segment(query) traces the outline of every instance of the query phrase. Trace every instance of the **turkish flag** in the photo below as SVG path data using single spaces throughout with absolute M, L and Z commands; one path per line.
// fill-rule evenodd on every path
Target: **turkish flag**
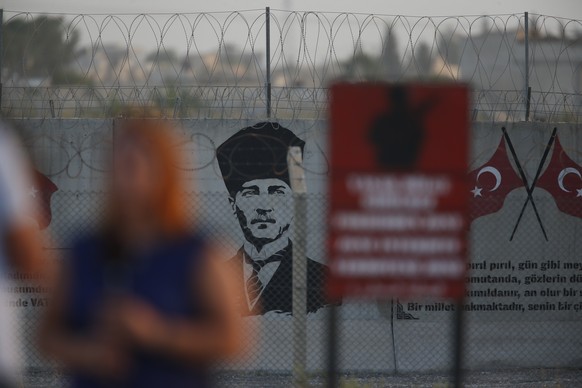
M 523 182 L 513 168 L 509 160 L 506 147 L 505 139 L 502 137 L 497 149 L 491 158 L 483 165 L 469 173 L 469 183 L 472 187 L 471 194 L 469 217 L 471 221 L 477 218 L 499 211 L 503 206 L 506 196 L 515 189 L 524 186 Z
M 553 196 L 559 210 L 570 215 L 577 217 L 582 218 L 582 166 L 579 165 L 568 156 L 561 144 L 558 137 L 556 137 L 555 144 L 551 159 L 546 169 L 539 179 L 536 186 L 545 190 Z
M 58 191 L 58 187 L 47 177 L 34 169 L 32 179 L 32 186 L 29 188 L 28 193 L 31 201 L 33 212 L 33 217 L 38 223 L 40 229 L 44 229 L 49 226 L 52 219 L 51 204 L 51 198 L 54 192 Z

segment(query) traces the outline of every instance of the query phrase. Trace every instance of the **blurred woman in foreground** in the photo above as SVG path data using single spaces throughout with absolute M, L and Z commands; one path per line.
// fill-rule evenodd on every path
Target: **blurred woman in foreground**
M 115 137 L 113 165 L 106 220 L 100 231 L 77 242 L 57 283 L 58 287 L 41 329 L 41 345 L 47 353 L 63 363 L 71 373 L 74 387 L 209 387 L 209 366 L 213 361 L 232 355 L 238 350 L 240 329 L 231 289 L 231 282 L 216 258 L 218 250 L 201 234 L 190 230 L 182 197 L 181 180 L 176 166 L 180 163 L 167 126 L 160 120 L 128 120 Z

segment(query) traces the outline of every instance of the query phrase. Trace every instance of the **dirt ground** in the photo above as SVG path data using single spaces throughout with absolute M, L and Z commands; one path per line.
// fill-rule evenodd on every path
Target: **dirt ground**
M 582 388 L 582 369 L 520 369 L 516 370 L 504 370 L 473 372 L 465 372 L 464 387 L 481 388 Z M 378 375 L 349 375 L 341 377 L 341 388 L 373 388 L 396 387 L 427 388 L 448 388 L 453 386 L 450 382 L 450 377 L 443 374 L 403 374 L 394 376 Z M 291 377 L 287 375 L 276 375 L 247 374 L 243 375 L 223 375 L 218 378 L 219 387 L 260 387 L 264 388 L 287 387 L 292 387 Z M 309 381 L 309 387 L 325 387 L 325 379 L 321 377 L 311 377 Z
M 520 369 L 479 371 L 465 372 L 464 387 L 471 388 L 582 388 L 582 369 L 543 369 Z M 387 388 L 391 387 L 430 388 L 448 388 L 453 386 L 450 382 L 450 377 L 444 374 L 428 374 L 403 374 L 394 376 L 373 374 L 367 375 L 345 375 L 341 377 L 341 388 Z M 217 376 L 217 386 L 221 388 L 231 387 L 238 388 L 269 388 L 292 387 L 292 377 L 287 373 L 276 374 L 272 373 L 247 372 L 245 373 L 224 373 Z M 23 387 L 28 388 L 58 388 L 67 386 L 65 377 L 52 371 L 35 370 L 27 374 Z M 308 387 L 325 387 L 325 378 L 322 376 L 311 376 Z

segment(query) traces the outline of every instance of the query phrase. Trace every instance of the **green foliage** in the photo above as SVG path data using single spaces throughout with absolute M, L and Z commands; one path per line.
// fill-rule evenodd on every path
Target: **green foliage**
M 51 83 L 56 77 L 61 83 L 64 79 L 62 74 L 67 74 L 70 64 L 74 61 L 79 40 L 79 34 L 77 30 L 67 31 L 62 17 L 40 16 L 32 19 L 15 18 L 5 23 L 3 31 L 4 65 L 7 77 L 51 79 Z M 80 77 L 77 75 L 74 81 L 78 81 Z
M 201 107 L 201 103 L 200 99 L 186 88 L 180 88 L 179 86 L 171 84 L 163 88 L 157 88 L 153 91 L 150 99 L 153 101 L 154 107 L 160 111 L 165 117 L 185 118 L 189 117 Z
M 52 85 L 78 85 L 89 86 L 89 87 L 93 86 L 93 82 L 84 75 L 74 71 L 56 70 L 52 76 Z
M 345 78 L 355 78 L 365 80 L 376 80 L 378 75 L 378 58 L 366 54 L 362 52 L 354 53 L 354 56 L 342 64 L 342 72 Z
M 354 379 L 355 380 L 349 379 L 345 379 L 340 382 L 340 384 L 341 388 L 371 388 L 371 385 L 367 384 L 364 384 Z
M 162 49 L 158 48 L 157 50 L 150 53 L 146 56 L 146 61 L 152 62 L 163 63 L 173 64 L 177 64 L 179 60 L 179 56 L 174 50 L 170 49 Z

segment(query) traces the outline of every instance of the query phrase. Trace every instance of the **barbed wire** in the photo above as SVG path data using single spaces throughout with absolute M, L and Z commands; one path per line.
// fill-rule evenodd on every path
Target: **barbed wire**
M 525 14 L 426 17 L 351 13 L 246 10 L 233 12 L 163 14 L 43 14 L 8 12 L 2 27 L 3 42 L 2 61 L 2 112 L 11 117 L 115 117 L 124 105 L 155 107 L 166 117 L 220 118 L 237 119 L 267 117 L 267 106 L 271 105 L 274 118 L 326 118 L 326 87 L 337 81 L 459 81 L 471 84 L 474 90 L 473 117 L 478 120 L 508 121 L 523 120 L 528 112 L 530 120 L 578 122 L 582 109 L 582 21 L 535 14 L 528 15 L 528 34 L 525 33 Z M 270 21 L 270 57 L 266 58 L 266 18 Z M 268 67 L 273 93 L 266 92 Z

